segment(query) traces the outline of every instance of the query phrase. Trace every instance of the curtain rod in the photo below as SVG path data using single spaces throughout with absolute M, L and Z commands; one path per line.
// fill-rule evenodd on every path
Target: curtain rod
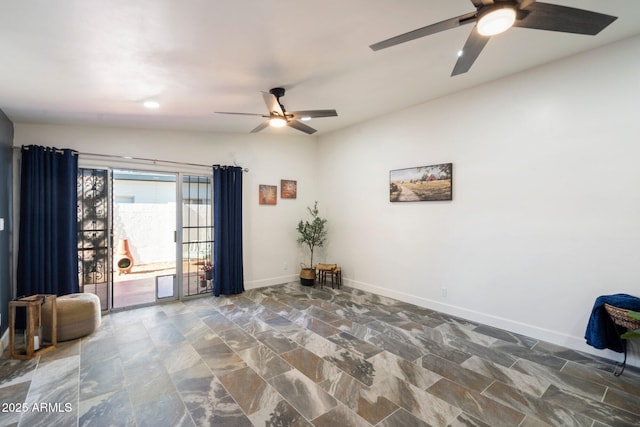
M 145 158 L 128 156 L 123 156 L 103 154 L 93 153 L 80 152 L 72 150 L 74 155 L 79 155 L 110 158 L 129 160 L 133 160 L 151 162 L 155 164 L 158 163 L 173 164 L 187 166 L 191 166 L 211 168 L 213 167 L 213 165 L 209 165 L 194 163 L 163 160 Z M 13 146 L 14 150 L 20 150 L 22 147 Z M 249 168 L 242 168 L 243 172 L 249 172 Z M 55 149 L 59 152 L 64 152 L 60 149 Z M 234 166 L 238 166 L 235 161 L 234 162 Z M 28 145 L 24 147 L 28 150 Z
M 61 149 L 54 147 L 47 147 L 43 146 L 42 148 L 43 148 L 54 151 L 59 154 L 63 154 L 65 150 L 66 149 Z M 13 146 L 14 151 L 15 150 L 22 150 L 23 148 L 28 151 L 29 150 L 29 146 L 23 146 L 19 147 L 17 146 Z M 67 149 L 72 152 L 71 153 L 72 156 L 77 156 L 79 153 L 75 150 L 71 149 Z

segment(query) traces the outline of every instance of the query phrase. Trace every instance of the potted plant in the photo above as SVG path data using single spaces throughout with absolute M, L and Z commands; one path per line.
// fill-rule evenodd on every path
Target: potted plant
M 635 330 L 630 330 L 621 335 L 622 340 L 623 339 L 640 338 L 640 328 Z M 626 314 L 631 318 L 640 321 L 640 312 L 630 311 Z
M 213 269 L 212 263 L 209 261 L 205 261 L 205 262 L 201 268 L 201 269 L 204 273 L 203 278 L 205 280 L 210 280 L 212 279 Z
M 203 287 L 207 287 L 207 282 L 208 280 L 212 280 L 213 268 L 212 263 L 209 261 L 205 261 L 201 268 L 200 268 L 202 272 L 199 276 L 200 282 L 200 286 Z
M 314 250 L 317 247 L 322 247 L 326 241 L 327 231 L 325 227 L 327 220 L 319 217 L 317 205 L 317 200 L 312 208 L 306 207 L 311 216 L 311 221 L 300 221 L 297 227 L 299 236 L 297 241 L 302 244 L 308 247 L 310 254 L 310 261 L 307 267 L 301 263 L 300 281 L 302 285 L 309 286 L 313 286 L 315 279 L 315 270 L 313 262 Z

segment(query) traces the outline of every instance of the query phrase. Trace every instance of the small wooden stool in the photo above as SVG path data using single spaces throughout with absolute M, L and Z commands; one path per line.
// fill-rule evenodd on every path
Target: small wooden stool
M 332 289 L 334 288 L 334 278 L 337 285 L 338 289 L 340 288 L 342 284 L 342 280 L 341 269 L 340 267 L 336 267 L 328 273 L 331 275 L 331 279 Z
M 327 275 L 331 276 L 331 284 L 333 290 L 336 283 L 339 289 L 342 284 L 341 268 L 336 265 L 338 264 L 318 264 L 316 265 L 318 284 L 319 282 L 321 289 L 326 284 L 327 280 Z
M 326 284 L 327 273 L 331 273 L 337 266 L 336 264 L 318 264 L 316 265 L 317 275 L 317 281 L 320 285 L 321 289 L 325 283 Z

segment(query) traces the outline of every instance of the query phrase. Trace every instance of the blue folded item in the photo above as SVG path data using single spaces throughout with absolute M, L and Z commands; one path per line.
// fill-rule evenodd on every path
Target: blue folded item
M 585 334 L 586 343 L 598 349 L 609 349 L 620 353 L 624 350 L 622 342 L 620 338 L 621 331 L 617 329 L 611 318 L 605 309 L 604 303 L 620 308 L 640 312 L 640 298 L 625 294 L 608 295 L 599 296 L 595 301 Z

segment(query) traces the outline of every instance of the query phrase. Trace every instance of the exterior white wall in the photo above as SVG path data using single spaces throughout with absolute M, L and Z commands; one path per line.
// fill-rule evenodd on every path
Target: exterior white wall
M 640 49 L 638 37 L 453 95 L 319 138 L 321 199 L 327 208 L 330 260 L 343 265 L 343 273 L 351 285 L 577 349 L 620 359 L 616 353 L 597 351 L 584 344 L 584 332 L 595 297 L 619 292 L 640 295 L 640 156 L 638 108 L 640 93 L 640 57 L 629 54 Z M 449 162 L 453 163 L 453 202 L 389 203 L 389 170 Z
M 306 207 L 313 204 L 317 197 L 316 185 L 317 161 L 315 137 L 295 133 L 292 129 L 280 134 L 263 133 L 242 135 L 179 131 L 146 130 L 123 128 L 91 127 L 15 123 L 14 146 L 34 144 L 74 149 L 85 153 L 167 160 L 200 164 L 231 164 L 235 162 L 251 170 L 243 176 L 243 213 L 245 289 L 296 280 L 299 274 L 299 265 L 306 257 L 297 243 L 296 227 L 299 220 L 307 215 Z M 298 180 L 298 198 L 282 200 L 278 196 L 277 205 L 258 205 L 258 188 L 260 184 L 277 185 L 279 190 L 281 179 Z M 118 166 L 124 169 L 183 171 L 201 172 L 209 169 L 163 165 L 142 165 L 121 160 Z M 80 165 L 103 166 L 107 164 L 106 159 L 80 155 Z
M 164 262 L 174 262 L 176 258 L 176 249 L 174 241 L 174 232 L 176 228 L 176 204 L 157 204 L 141 203 L 131 204 L 114 204 L 114 242 L 116 249 L 120 239 L 128 239 L 129 248 L 134 259 L 135 265 Z
M 176 251 L 174 240 L 174 232 L 176 228 L 176 182 L 127 180 L 114 179 L 113 192 L 116 201 L 113 205 L 113 220 L 114 242 L 116 246 L 121 239 L 127 239 L 132 256 L 136 265 L 175 261 Z M 131 202 L 119 203 L 122 198 L 130 198 Z

